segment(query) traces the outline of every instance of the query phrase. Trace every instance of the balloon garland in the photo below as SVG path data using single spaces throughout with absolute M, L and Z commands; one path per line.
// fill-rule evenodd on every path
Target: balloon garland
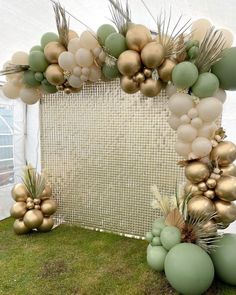
M 169 98 L 168 105 L 170 112 L 168 123 L 177 134 L 175 150 L 183 159 L 178 163 L 183 167 L 187 181 L 181 194 L 171 198 L 160 196 L 157 187 L 152 187 L 155 197 L 153 207 L 161 210 L 163 216 L 154 222 L 151 232 L 147 233 L 146 238 L 149 243 L 147 251 L 147 263 L 156 271 L 164 271 L 171 286 L 183 294 L 201 294 L 209 288 L 216 272 L 224 282 L 235 285 L 236 264 L 234 250 L 236 243 L 235 235 L 220 235 L 218 229 L 225 228 L 236 219 L 236 167 L 233 163 L 236 158 L 236 144 L 225 140 L 226 135 L 223 129 L 217 127 L 217 120 L 221 117 L 226 96 L 225 90 L 236 90 L 236 48 L 231 46 L 233 42 L 233 36 L 228 30 L 215 28 L 208 20 L 200 19 L 191 24 L 190 21 L 180 25 L 181 17 L 174 26 L 174 30 L 170 31 L 171 16 L 162 15 L 155 21 L 158 32 L 153 32 L 143 25 L 132 23 L 128 2 L 124 8 L 119 0 L 109 0 L 114 25 L 104 24 L 99 27 L 96 33 L 88 28 L 80 36 L 74 31 L 70 30 L 66 15 L 67 11 L 58 3 L 52 1 L 55 14 L 58 34 L 51 32 L 45 33 L 42 37 L 39 45 L 33 46 L 29 53 L 17 52 L 12 55 L 11 60 L 6 63 L 1 74 L 6 76 L 7 81 L 1 90 L 10 99 L 21 98 L 26 104 L 34 104 L 44 95 L 62 91 L 66 94 L 80 91 L 85 83 L 94 83 L 100 79 L 105 81 L 120 78 L 120 86 L 124 92 L 131 94 L 140 91 L 145 97 L 156 97 L 163 88 Z M 51 199 L 43 200 L 44 196 L 50 197 L 50 187 L 39 185 L 36 179 L 42 179 L 35 172 L 31 175 L 28 168 L 28 177 L 33 175 L 36 182 L 33 187 L 27 186 L 27 181 L 14 187 L 12 193 L 17 203 L 12 206 L 11 215 L 16 218 L 14 229 L 17 234 L 23 234 L 34 228 L 44 231 L 51 230 L 53 223 L 49 216 L 56 211 L 56 203 Z M 142 1 L 150 16 L 155 19 L 143 0 Z M 38 184 L 41 192 L 35 197 Z

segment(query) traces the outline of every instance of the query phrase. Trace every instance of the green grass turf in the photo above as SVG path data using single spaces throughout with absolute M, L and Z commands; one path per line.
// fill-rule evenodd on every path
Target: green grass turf
M 147 243 L 143 241 L 121 237 L 116 235 L 86 230 L 75 226 L 63 225 L 49 233 L 37 233 L 20 236 L 16 236 L 12 229 L 13 219 L 7 219 L 0 222 L 0 294 L 7 295 L 67 295 L 104 294 L 108 295 L 139 294 L 154 295 L 176 294 L 173 289 L 169 286 L 163 274 L 156 273 L 149 269 L 146 263 L 146 251 Z M 219 282 L 215 282 L 207 294 L 222 295 L 236 295 L 236 288 L 231 287 L 224 285 Z

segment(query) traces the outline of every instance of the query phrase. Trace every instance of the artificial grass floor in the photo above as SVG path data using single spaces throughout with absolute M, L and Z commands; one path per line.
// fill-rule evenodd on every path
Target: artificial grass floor
M 133 295 L 144 294 L 149 295 L 153 294 L 158 295 L 176 294 L 173 289 L 169 286 L 163 274 L 156 273 L 149 269 L 146 263 L 146 252 L 147 242 L 123 237 L 115 235 L 86 230 L 75 226 L 62 225 L 51 232 L 43 234 L 37 233 L 21 236 L 16 236 L 13 232 L 12 228 L 13 220 L 10 218 L 0 222 L 0 294 L 7 295 L 41 295 L 45 294 L 50 295 L 117 295 Z M 222 295 L 236 295 L 236 288 L 227 286 L 219 282 L 215 282 L 207 294 Z

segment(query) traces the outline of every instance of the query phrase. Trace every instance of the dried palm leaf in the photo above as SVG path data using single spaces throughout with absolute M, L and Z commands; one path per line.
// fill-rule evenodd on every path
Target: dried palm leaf
M 184 229 L 185 223 L 184 219 L 180 212 L 178 208 L 176 208 L 170 212 L 167 216 L 165 220 L 165 224 L 170 226 L 174 226 L 178 228 L 182 231 Z
M 174 206 L 173 202 L 173 198 L 169 198 L 168 196 L 161 196 L 161 195 L 156 185 L 152 186 L 151 187 L 151 192 L 152 192 L 154 196 L 154 200 L 152 204 L 152 206 L 154 209 L 158 209 L 161 210 L 161 211 L 165 217 L 170 213 Z M 171 201 L 172 199 L 172 203 Z
M 14 74 L 26 71 L 30 68 L 29 67 L 28 65 L 19 65 L 9 64 L 4 70 L 0 71 L 0 76 L 5 75 Z
M 185 39 L 183 34 L 180 34 L 178 38 L 178 43 L 177 41 L 176 47 L 177 51 L 176 58 L 175 58 L 178 63 L 179 63 L 185 60 L 187 56 L 186 50 L 184 50 L 185 44 Z
M 59 42 L 66 48 L 68 47 L 69 37 L 68 38 L 69 30 L 69 19 L 66 18 L 66 12 L 64 8 L 62 7 L 60 3 L 53 2 L 53 7 L 55 15 L 56 22 L 58 34 L 59 36 Z

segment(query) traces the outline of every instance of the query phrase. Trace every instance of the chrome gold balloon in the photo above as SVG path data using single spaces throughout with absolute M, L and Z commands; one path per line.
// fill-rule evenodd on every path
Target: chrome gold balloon
M 210 199 L 214 199 L 215 195 L 215 192 L 212 190 L 208 190 L 204 192 L 204 196 Z
M 223 175 L 228 175 L 235 176 L 236 178 L 236 165 L 232 163 L 233 164 L 229 164 L 229 165 L 224 167 L 220 167 L 220 168 L 223 173 Z
M 59 85 L 63 84 L 65 80 L 64 75 L 63 69 L 61 69 L 59 65 L 55 64 L 52 64 L 47 67 L 45 74 L 45 76 L 49 83 L 56 86 Z
M 43 221 L 43 215 L 41 211 L 37 209 L 34 209 L 27 211 L 24 216 L 23 220 L 26 226 L 30 229 L 38 228 L 42 223 Z
M 18 202 L 14 203 L 10 210 L 10 215 L 14 218 L 22 218 L 25 214 L 27 210 L 27 206 L 25 202 Z
M 41 201 L 47 199 L 49 199 L 52 195 L 52 189 L 50 185 L 48 183 L 47 185 L 46 183 L 45 188 L 42 193 L 40 197 Z
M 14 232 L 18 235 L 20 235 L 28 233 L 30 230 L 25 224 L 23 220 L 22 219 L 20 220 L 21 219 L 16 219 L 13 225 Z
M 214 202 L 217 214 L 216 220 L 217 222 L 221 222 L 224 224 L 229 224 L 236 220 L 236 204 L 235 204 L 232 202 L 227 202 L 218 199 Z
M 190 199 L 187 206 L 188 206 L 188 212 L 190 216 L 195 217 L 201 217 L 208 216 L 214 213 L 215 211 L 215 207 L 212 201 L 206 197 L 204 196 L 194 196 L 194 197 Z
M 162 45 L 157 43 L 158 42 L 150 42 L 142 49 L 141 54 L 141 59 L 143 63 L 147 68 L 151 68 L 154 69 L 158 67 L 163 63 L 165 55 L 165 53 L 164 49 Z
M 38 230 L 41 232 L 47 232 L 51 230 L 54 224 L 54 222 L 52 218 L 50 217 L 44 217 L 43 220 L 42 224 L 38 227 Z
M 53 64 L 57 64 L 58 63 L 58 59 L 61 53 L 65 51 L 66 51 L 66 49 L 60 42 L 54 41 L 53 42 L 49 42 L 44 49 L 44 54 L 46 58 L 49 62 L 49 63 Z
M 215 222 L 213 221 L 215 220 L 209 220 L 209 221 L 205 223 L 202 227 L 202 228 L 209 236 L 213 236 L 216 235 L 217 231 L 217 226 Z
M 120 55 L 117 62 L 117 66 L 119 70 L 119 71 L 122 75 L 132 77 L 140 70 L 141 66 L 141 61 L 139 53 L 133 50 L 127 50 L 120 54 Z
M 144 81 L 144 82 L 140 84 L 140 91 L 144 96 L 151 97 L 157 96 L 160 92 L 162 88 L 162 84 L 160 80 L 155 80 L 151 78 L 149 78 Z
M 146 44 L 152 41 L 152 37 L 149 29 L 146 27 L 142 25 L 136 24 L 138 25 L 134 25 L 127 31 L 126 38 L 126 42 L 129 49 L 134 50 L 140 52 Z
M 170 59 L 166 59 L 158 69 L 158 73 L 161 80 L 164 82 L 172 81 L 172 72 L 177 63 L 174 61 Z
M 203 192 L 207 191 L 208 187 L 207 189 L 207 186 L 205 182 L 200 182 L 198 185 L 198 189 Z
M 210 173 L 209 169 L 207 165 L 199 161 L 195 161 L 190 163 L 185 167 L 185 175 L 188 180 L 196 184 L 205 181 L 209 178 L 210 174 Z
M 236 177 L 228 175 L 222 175 L 218 181 L 217 180 L 217 184 L 215 190 L 216 195 L 222 200 L 230 202 L 236 200 Z
M 227 166 L 236 160 L 236 145 L 233 143 L 229 141 L 221 141 L 217 146 L 213 148 L 211 153 L 210 155 L 210 159 L 217 162 L 219 166 Z
M 215 188 L 217 183 L 215 179 L 209 178 L 206 182 L 207 187 L 211 189 Z
M 13 199 L 17 202 L 25 202 L 29 196 L 29 194 L 26 188 L 26 187 L 23 183 L 19 183 L 13 186 L 12 191 L 11 191 Z
M 152 75 L 152 70 L 147 68 L 145 68 L 143 72 L 146 78 L 150 78 Z
M 49 216 L 55 213 L 57 209 L 57 202 L 53 199 L 47 199 L 49 200 L 44 200 L 41 204 L 41 209 L 42 213 L 46 216 Z
M 145 77 L 144 74 L 139 72 L 140 73 L 138 73 L 134 76 L 135 80 L 137 83 L 141 83 L 145 81 Z
M 190 182 L 187 182 L 184 188 L 185 193 L 187 194 L 191 194 L 193 196 L 198 195 L 202 195 L 202 191 L 200 191 L 198 185 L 196 185 Z
M 123 91 L 130 94 L 137 93 L 135 92 L 139 91 L 139 84 L 137 82 L 133 81 L 133 79 L 127 76 L 122 76 L 120 80 L 120 85 Z

